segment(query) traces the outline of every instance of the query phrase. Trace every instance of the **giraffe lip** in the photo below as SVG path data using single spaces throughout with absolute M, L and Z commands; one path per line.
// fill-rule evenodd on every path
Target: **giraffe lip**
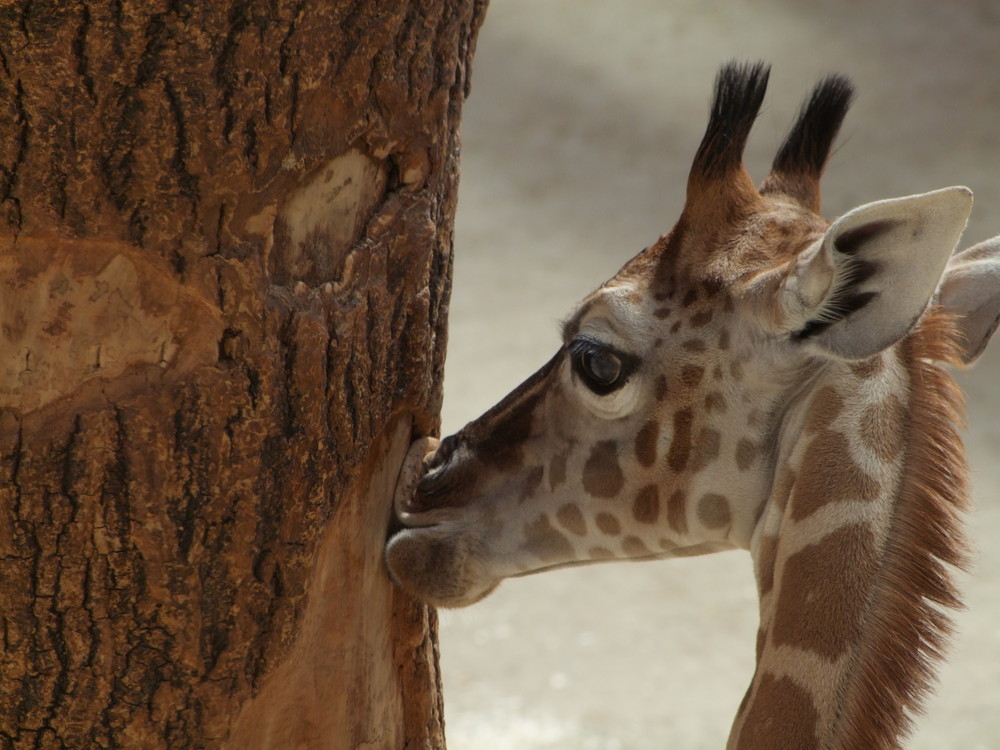
M 437 508 L 424 510 L 403 508 L 397 509 L 396 516 L 397 520 L 402 524 L 404 529 L 425 528 L 442 525 L 446 518 L 445 508 Z
M 425 525 L 420 523 L 415 523 L 413 517 L 417 514 L 422 514 L 422 510 L 414 505 L 418 485 L 423 475 L 425 463 L 428 456 L 433 454 L 437 448 L 439 441 L 432 437 L 423 437 L 413 442 L 401 465 L 397 479 L 393 500 L 393 506 L 397 519 L 406 526 Z

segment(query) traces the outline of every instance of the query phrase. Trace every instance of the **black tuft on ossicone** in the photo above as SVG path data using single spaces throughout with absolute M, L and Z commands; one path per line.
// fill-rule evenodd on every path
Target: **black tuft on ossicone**
M 766 90 L 770 67 L 762 62 L 741 64 L 734 61 L 723 66 L 716 79 L 714 96 L 709 123 L 692 165 L 691 176 L 712 179 L 722 177 L 741 166 L 744 148 L 752 126 L 759 112 Z
M 818 179 L 825 165 L 833 142 L 849 108 L 854 95 L 854 88 L 850 80 L 843 76 L 834 74 L 826 77 L 815 87 L 808 101 L 804 104 L 794 125 L 781 147 L 773 163 L 772 170 L 779 173 L 808 175 Z

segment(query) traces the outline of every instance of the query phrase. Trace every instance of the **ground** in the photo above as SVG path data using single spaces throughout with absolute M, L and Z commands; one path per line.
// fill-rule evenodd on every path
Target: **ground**
M 478 415 L 549 358 L 558 345 L 557 324 L 572 305 L 673 224 L 682 206 L 686 173 L 705 124 L 713 74 L 725 59 L 765 59 L 773 64 L 770 91 L 746 155 L 751 174 L 759 180 L 808 88 L 823 74 L 840 71 L 855 79 L 859 92 L 824 180 L 824 212 L 832 218 L 863 202 L 963 184 L 973 189 L 977 201 L 963 246 L 1000 233 L 1000 2 L 913 0 L 731 3 L 718 0 L 492 0 L 480 40 L 466 113 L 444 419 L 446 433 Z M 441 643 L 449 750 L 575 750 L 720 749 L 753 670 L 756 600 L 749 555 L 734 552 L 693 559 L 590 567 L 509 581 L 484 603 L 442 615 Z M 908 747 L 923 750 L 1000 748 L 1000 545 L 1000 398 L 1000 339 L 971 371 L 959 377 L 970 401 L 969 455 L 974 468 L 976 507 L 969 521 L 978 554 L 974 571 L 962 579 L 968 609 L 957 617 L 959 632 L 939 685 Z

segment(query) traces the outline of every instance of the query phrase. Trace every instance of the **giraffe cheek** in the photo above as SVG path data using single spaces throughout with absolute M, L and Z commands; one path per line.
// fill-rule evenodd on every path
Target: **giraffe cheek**
M 385 559 L 389 574 L 395 583 L 412 595 L 435 607 L 463 607 L 479 601 L 495 589 L 499 581 L 483 574 L 480 566 L 463 540 L 443 535 L 433 527 L 403 530 L 391 538 L 386 548 Z

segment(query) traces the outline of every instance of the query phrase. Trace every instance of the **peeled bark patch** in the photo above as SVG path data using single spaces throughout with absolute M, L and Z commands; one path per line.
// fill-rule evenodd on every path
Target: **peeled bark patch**
M 113 380 L 138 367 L 151 365 L 176 377 L 200 364 L 215 364 L 223 331 L 222 316 L 213 302 L 175 277 L 169 266 L 122 243 L 85 242 L 55 239 L 24 239 L 4 249 L 0 259 L 0 346 L 5 353 L 0 362 L 0 405 L 30 413 L 59 398 L 75 393 L 84 382 L 94 379 Z

